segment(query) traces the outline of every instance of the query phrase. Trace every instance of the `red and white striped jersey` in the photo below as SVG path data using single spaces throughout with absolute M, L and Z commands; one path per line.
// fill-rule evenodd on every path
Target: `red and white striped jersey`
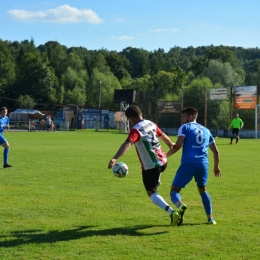
M 142 170 L 147 170 L 158 167 L 164 165 L 167 161 L 166 155 L 163 151 L 158 138 L 162 133 L 156 124 L 151 121 L 147 120 L 143 120 L 138 123 L 131 129 L 127 139 L 128 140 L 135 144 L 136 149 L 139 159 L 141 163 Z

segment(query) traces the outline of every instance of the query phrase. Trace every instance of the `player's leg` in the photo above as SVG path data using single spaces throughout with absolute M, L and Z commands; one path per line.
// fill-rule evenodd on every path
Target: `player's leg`
M 176 213 L 164 199 L 164 198 L 157 193 L 157 189 L 160 184 L 160 180 L 161 172 L 166 168 L 166 164 L 165 166 L 156 168 L 150 170 L 146 170 L 142 172 L 143 181 L 147 194 L 150 198 L 153 203 L 157 206 L 163 210 L 168 212 L 171 219 L 171 224 L 173 220 L 174 222 L 173 218 Z
M 239 129 L 237 129 L 236 134 L 236 146 L 238 144 L 239 136 Z
M 216 224 L 216 222 L 213 217 L 212 204 L 210 196 L 206 190 L 206 186 L 208 177 L 208 164 L 198 164 L 198 171 L 195 175 L 195 180 L 197 184 L 197 187 L 201 197 L 202 203 L 204 207 L 205 212 L 207 216 L 208 222 L 210 224 Z
M 235 133 L 234 129 L 232 129 L 231 139 L 229 140 L 231 140 L 230 143 L 231 144 L 232 144 Z
M 0 145 L 4 147 L 3 158 L 4 156 L 4 162 L 3 167 L 5 168 L 12 167 L 12 165 L 8 164 L 8 158 L 10 146 L 6 139 L 1 135 L 0 136 Z
M 178 212 L 180 216 L 178 221 L 177 224 L 179 226 L 182 224 L 185 211 L 188 207 L 183 203 L 182 202 L 180 194 L 181 189 L 183 188 L 192 180 L 193 176 L 193 169 L 192 164 L 187 164 L 185 165 L 181 165 L 178 169 L 172 183 L 170 194 L 171 198 L 171 200 L 178 208 Z

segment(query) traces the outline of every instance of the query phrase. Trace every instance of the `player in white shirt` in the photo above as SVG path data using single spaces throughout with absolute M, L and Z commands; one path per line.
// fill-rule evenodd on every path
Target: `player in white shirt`
M 138 106 L 131 105 L 125 110 L 125 115 L 129 120 L 130 124 L 132 127 L 127 139 L 120 147 L 117 152 L 109 162 L 108 169 L 112 168 L 118 159 L 120 157 L 126 153 L 133 144 L 135 145 L 136 151 L 141 164 L 143 183 L 147 193 L 153 203 L 165 211 L 167 211 L 170 216 L 172 226 L 176 226 L 179 218 L 178 212 L 173 210 L 167 202 L 157 193 L 157 189 L 160 184 L 161 173 L 167 168 L 167 156 L 163 151 L 159 141 L 160 138 L 169 148 L 174 145 L 166 134 L 163 133 L 156 124 L 151 121 L 143 119 L 141 111 Z

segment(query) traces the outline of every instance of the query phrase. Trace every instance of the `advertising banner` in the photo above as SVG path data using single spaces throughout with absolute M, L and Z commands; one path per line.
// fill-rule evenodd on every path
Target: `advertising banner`
M 234 87 L 235 99 L 235 108 L 238 109 L 255 109 L 255 107 L 257 103 L 257 86 L 236 86 Z
M 215 89 L 210 89 L 210 100 L 224 100 L 226 99 L 226 95 L 227 93 L 226 88 L 219 88 Z
M 159 101 L 158 103 L 157 101 L 157 106 L 159 114 L 160 113 L 180 113 L 182 109 L 182 102 L 176 101 L 168 101 L 164 102 L 163 100 L 163 102 Z

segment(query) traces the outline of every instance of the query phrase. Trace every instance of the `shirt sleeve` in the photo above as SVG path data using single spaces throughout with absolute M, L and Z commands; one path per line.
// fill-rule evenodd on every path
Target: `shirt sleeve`
M 158 137 L 162 135 L 162 131 L 156 124 L 156 133 Z
M 140 135 L 138 131 L 134 128 L 133 127 L 130 131 L 129 135 L 128 136 L 127 140 L 132 141 L 130 142 L 134 143 L 140 140 Z
M 209 145 L 210 145 L 215 142 L 214 138 L 213 138 L 212 134 L 210 134 L 209 141 Z

